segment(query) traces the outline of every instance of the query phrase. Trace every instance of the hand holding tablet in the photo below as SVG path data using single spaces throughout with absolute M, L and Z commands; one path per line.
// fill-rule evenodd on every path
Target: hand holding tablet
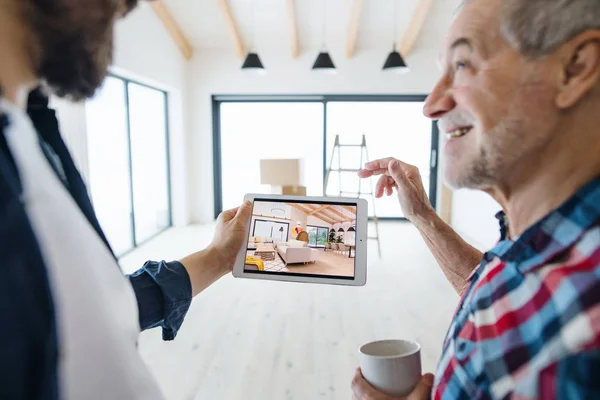
M 275 195 L 247 195 L 244 199 L 252 202 L 252 216 L 246 227 L 247 242 L 238 254 L 233 272 L 234 277 L 299 282 L 360 286 L 366 284 L 367 234 L 368 208 L 366 200 L 354 198 L 306 197 Z

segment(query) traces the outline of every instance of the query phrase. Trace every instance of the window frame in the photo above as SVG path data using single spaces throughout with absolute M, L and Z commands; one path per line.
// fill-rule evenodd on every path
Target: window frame
M 329 231 L 330 229 L 329 227 L 313 225 L 308 225 L 307 223 L 307 229 L 306 229 L 308 232 L 308 228 L 317 228 L 317 237 L 318 239 L 318 235 L 319 229 L 325 229 L 327 233 L 326 237 L 328 238 Z M 311 246 L 309 240 L 309 247 L 316 248 L 323 248 L 326 246 L 319 246 L 317 243 L 315 246 Z
M 220 108 L 222 103 L 323 103 L 323 139 L 322 143 L 323 163 L 323 176 L 324 180 L 327 173 L 327 140 L 328 136 L 327 127 L 327 107 L 329 102 L 425 102 L 427 95 L 413 94 L 409 95 L 393 94 L 387 95 L 330 94 L 326 95 L 211 95 L 213 129 L 212 133 L 213 145 L 213 179 L 214 201 L 214 218 L 216 219 L 223 210 L 222 171 L 221 125 L 220 121 L 221 117 Z M 439 164 L 439 130 L 436 122 L 432 120 L 430 158 L 429 163 L 430 171 L 429 199 L 433 208 L 437 210 L 438 170 Z M 399 221 L 407 221 L 405 217 L 377 217 L 378 220 Z
M 121 81 L 124 85 L 125 106 L 127 139 L 128 167 L 128 178 L 130 194 L 130 211 L 131 229 L 132 247 L 120 254 L 116 254 L 117 258 L 121 258 L 141 246 L 160 235 L 173 226 L 172 197 L 171 167 L 170 152 L 170 134 L 169 95 L 167 91 L 144 83 L 139 81 L 121 76 L 110 72 L 107 76 Z M 138 241 L 136 237 L 135 209 L 134 204 L 135 200 L 133 186 L 133 161 L 131 145 L 131 121 L 129 91 L 129 84 L 138 85 L 161 93 L 164 97 L 165 133 L 165 147 L 167 187 L 168 221 L 167 225 L 142 241 Z M 89 185 L 93 184 L 90 180 Z

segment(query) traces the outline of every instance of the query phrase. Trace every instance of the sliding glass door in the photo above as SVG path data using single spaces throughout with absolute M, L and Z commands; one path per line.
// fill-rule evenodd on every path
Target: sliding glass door
M 309 236 L 309 246 L 314 247 L 324 247 L 328 236 L 329 228 L 325 227 L 307 226 L 307 232 Z
M 95 97 L 86 103 L 86 119 L 89 171 L 89 188 L 98 219 L 115 253 L 121 255 L 171 225 L 171 215 L 168 153 L 167 94 L 163 91 L 120 78 L 111 76 L 106 81 Z

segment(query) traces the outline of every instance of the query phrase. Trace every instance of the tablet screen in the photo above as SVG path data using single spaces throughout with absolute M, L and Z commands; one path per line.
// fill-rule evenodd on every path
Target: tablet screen
M 247 246 L 244 271 L 249 273 L 325 277 L 353 280 L 355 276 L 355 254 L 356 216 L 357 208 L 356 204 L 326 202 L 277 200 L 256 198 L 254 202 Z

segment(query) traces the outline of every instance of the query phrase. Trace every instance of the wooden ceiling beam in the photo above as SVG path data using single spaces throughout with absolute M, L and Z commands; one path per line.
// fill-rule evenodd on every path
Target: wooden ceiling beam
M 345 209 L 350 212 L 354 215 L 356 215 L 356 207 L 348 206 L 341 206 Z
M 217 0 L 218 5 L 225 22 L 229 35 L 233 43 L 236 55 L 240 60 L 244 59 L 246 55 L 246 49 L 241 36 L 239 28 L 235 20 L 228 0 Z
M 295 0 L 288 0 L 287 3 L 289 24 L 291 45 L 291 52 L 293 60 L 299 58 L 299 39 L 297 23 L 296 9 L 295 4 Z
M 319 207 L 311 212 L 311 213 L 308 214 L 311 215 L 312 215 L 318 212 L 330 207 L 332 205 L 324 205 L 320 207 Z
M 347 216 L 332 208 L 331 208 L 327 210 L 327 211 L 332 213 L 344 219 L 340 222 L 345 222 L 353 220 L 352 219 L 352 217 Z
M 319 214 L 314 215 L 314 217 L 318 218 L 331 225 L 333 225 L 335 222 L 332 218 L 328 216 L 321 213 L 317 213 Z
M 166 30 L 178 47 L 186 60 L 190 60 L 193 55 L 193 50 L 189 41 L 162 0 L 151 1 L 150 4 L 154 12 L 161 21 Z
M 356 48 L 356 44 L 358 40 L 358 34 L 363 3 L 363 0 L 354 0 L 352 6 L 350 20 L 348 28 L 347 47 L 346 52 L 347 58 L 353 58 Z
M 286 203 L 293 207 L 307 214 L 312 211 L 312 210 L 304 208 L 299 205 L 295 203 Z
M 425 22 L 427 16 L 432 8 L 433 0 L 420 0 L 413 14 L 411 21 L 402 38 L 399 42 L 400 44 L 399 51 L 402 56 L 406 58 L 412 51 Z

